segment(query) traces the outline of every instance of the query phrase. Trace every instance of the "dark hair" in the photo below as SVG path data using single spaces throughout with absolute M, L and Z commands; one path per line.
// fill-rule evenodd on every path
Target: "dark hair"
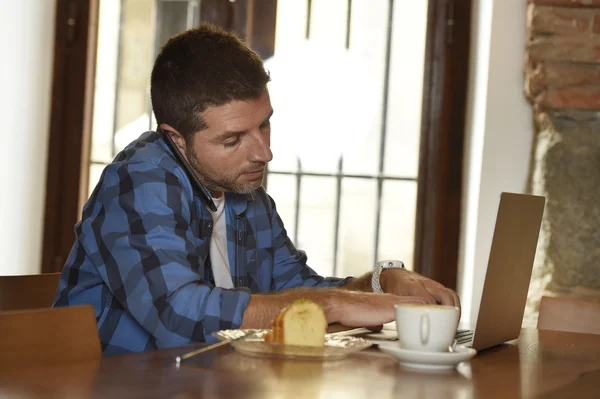
M 222 105 L 233 100 L 244 100 L 259 97 L 269 80 L 269 76 L 259 55 L 248 47 L 233 33 L 211 24 L 203 24 L 196 28 L 189 30 L 171 38 L 162 48 L 154 64 L 151 76 L 151 99 L 154 112 L 158 124 L 167 123 L 181 133 L 188 142 L 195 132 L 205 129 L 207 125 L 200 115 L 207 107 Z

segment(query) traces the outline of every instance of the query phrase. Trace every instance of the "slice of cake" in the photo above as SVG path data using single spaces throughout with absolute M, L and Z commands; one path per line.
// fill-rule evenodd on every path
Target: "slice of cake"
M 265 335 L 265 342 L 275 343 L 288 345 L 303 346 L 320 347 L 324 346 L 327 327 L 327 322 L 325 314 L 322 308 L 314 302 L 307 299 L 301 299 L 295 301 L 282 310 L 278 316 L 273 320 L 272 327 L 272 331 Z

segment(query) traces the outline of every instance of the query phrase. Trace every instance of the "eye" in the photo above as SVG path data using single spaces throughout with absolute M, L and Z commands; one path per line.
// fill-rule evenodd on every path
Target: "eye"
M 240 141 L 240 136 L 234 136 L 230 141 L 223 143 L 224 147 L 229 148 L 236 146 Z
M 261 130 L 268 129 L 270 129 L 270 124 L 271 126 L 270 120 L 266 120 L 268 121 L 263 122 L 260 127 Z

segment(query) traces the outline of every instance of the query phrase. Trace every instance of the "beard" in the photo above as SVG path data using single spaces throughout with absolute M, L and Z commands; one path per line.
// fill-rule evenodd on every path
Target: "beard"
M 237 181 L 237 176 L 230 176 L 214 177 L 209 175 L 205 167 L 198 162 L 198 158 L 192 146 L 186 146 L 186 156 L 195 174 L 202 185 L 211 190 L 236 193 L 241 194 L 248 194 L 262 186 L 264 177 L 264 173 L 260 179 L 243 183 Z M 266 166 L 266 164 L 261 162 L 256 162 L 252 164 L 252 170 L 260 169 Z

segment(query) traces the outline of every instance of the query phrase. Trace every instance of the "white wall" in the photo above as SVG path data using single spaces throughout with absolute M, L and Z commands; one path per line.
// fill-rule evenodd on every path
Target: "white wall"
M 3 55 L 0 77 L 0 108 L 2 115 L 0 131 L 3 149 L 0 158 L 0 275 L 38 273 L 40 268 L 44 206 L 51 81 L 52 75 L 55 2 L 35 0 L 0 1 L 0 13 L 2 20 L 0 27 L 0 38 Z
M 526 31 L 526 3 L 522 0 L 475 0 L 473 11 L 473 27 L 471 41 L 470 85 L 468 102 L 463 200 L 459 269 L 459 293 L 463 306 L 462 322 L 475 323 L 479 306 L 501 191 L 524 193 L 526 184 L 532 140 L 532 110 L 523 93 L 524 78 L 523 71 Z

